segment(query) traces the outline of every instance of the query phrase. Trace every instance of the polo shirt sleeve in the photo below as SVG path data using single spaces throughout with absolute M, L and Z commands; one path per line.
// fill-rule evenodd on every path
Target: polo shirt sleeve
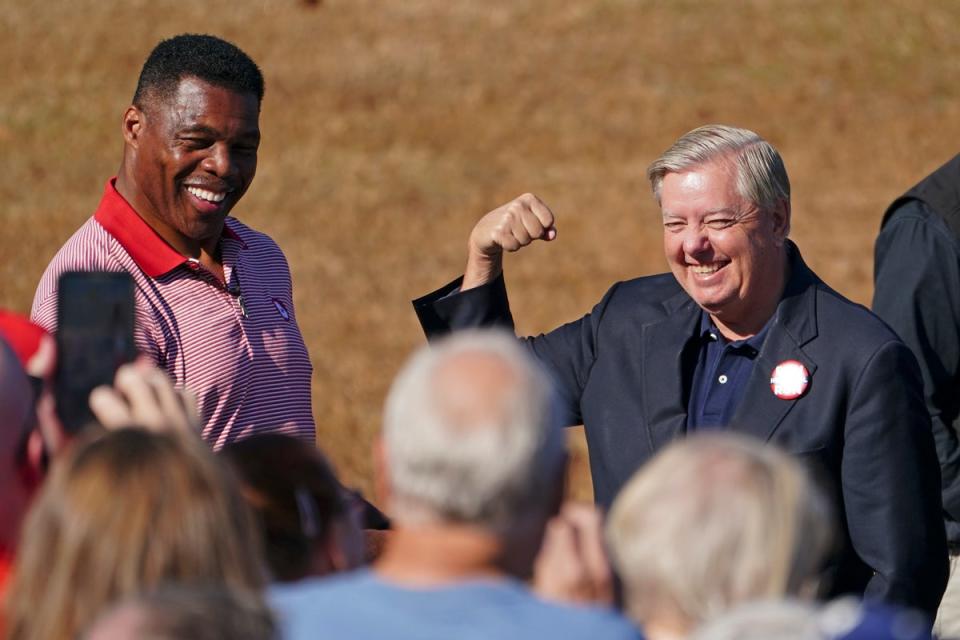
M 943 220 L 920 201 L 909 201 L 896 211 L 880 233 L 875 246 L 875 292 L 872 306 L 875 313 L 888 323 L 913 352 L 919 362 L 923 377 L 925 401 L 930 414 L 941 469 L 943 505 L 952 520 L 960 521 L 960 440 L 954 426 L 960 412 L 960 395 L 956 394 L 960 367 L 960 246 Z
M 34 300 L 31 311 L 30 318 L 32 322 L 42 327 L 48 332 L 52 334 L 56 332 L 57 328 L 57 299 L 56 295 L 50 295 L 42 296 L 39 291 Z

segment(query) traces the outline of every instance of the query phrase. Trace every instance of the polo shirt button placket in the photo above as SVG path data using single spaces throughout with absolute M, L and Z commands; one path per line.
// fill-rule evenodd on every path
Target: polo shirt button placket
M 186 264 L 189 269 L 199 274 L 202 278 L 206 279 L 219 289 L 228 294 L 231 299 L 236 298 L 241 315 L 246 320 L 249 316 L 243 296 L 242 292 L 237 286 L 236 291 L 222 282 L 211 273 L 195 258 L 187 258 Z
M 244 295 L 238 281 L 235 285 L 228 285 L 218 280 L 217 279 L 214 285 L 229 295 L 231 307 L 232 307 L 233 302 L 231 301 L 236 300 L 237 306 L 243 319 L 249 318 L 247 307 L 244 299 Z
M 225 266 L 225 275 L 230 284 L 222 283 L 222 285 L 236 300 L 242 316 L 244 319 L 248 319 L 249 315 L 241 285 L 239 272 L 235 266 L 228 271 Z
M 242 293 L 237 296 L 237 301 L 242 315 L 245 319 L 249 317 Z

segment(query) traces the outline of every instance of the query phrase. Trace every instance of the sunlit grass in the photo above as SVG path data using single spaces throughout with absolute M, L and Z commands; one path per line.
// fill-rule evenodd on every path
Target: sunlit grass
M 504 0 L 327 0 L 312 8 L 293 0 L 185 3 L 160 0 L 107 3 L 92 0 L 2 1 L 0 5 L 0 148 L 4 167 L 0 175 L 0 305 L 27 311 L 37 279 L 52 254 L 95 208 L 105 179 L 117 169 L 120 154 L 119 117 L 131 96 L 139 66 L 157 39 L 185 31 L 214 33 L 233 40 L 259 60 L 267 79 L 259 176 L 235 214 L 278 239 L 293 267 L 298 315 L 316 366 L 315 403 L 320 441 L 350 481 L 370 489 L 369 451 L 387 384 L 409 350 L 423 342 L 407 301 L 458 274 L 470 225 L 484 211 L 526 190 L 540 194 L 559 215 L 559 240 L 509 258 L 507 269 L 516 317 L 523 332 L 541 331 L 586 312 L 613 280 L 664 269 L 655 210 L 643 177 L 646 165 L 680 133 L 711 120 L 752 127 L 781 148 L 794 181 L 794 233 L 807 259 L 836 289 L 863 303 L 871 298 L 872 242 L 885 203 L 958 150 L 960 127 L 960 38 L 960 5 L 954 2 L 783 1 L 724 2 Z

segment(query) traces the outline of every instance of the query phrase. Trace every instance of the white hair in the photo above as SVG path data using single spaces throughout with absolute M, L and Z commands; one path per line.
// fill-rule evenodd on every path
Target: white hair
M 740 606 L 697 629 L 695 633 L 689 636 L 689 640 L 766 640 L 773 638 L 780 640 L 830 640 L 849 636 L 866 637 L 870 628 L 868 610 L 859 597 L 849 595 L 819 606 L 812 603 L 793 599 L 756 601 Z M 885 623 L 885 630 L 879 637 L 902 638 L 929 638 L 930 623 L 922 612 L 907 607 L 889 611 L 892 619 Z
M 701 627 L 690 636 L 690 640 L 767 640 L 774 638 L 781 640 L 829 640 L 829 636 L 821 629 L 818 618 L 818 610 L 810 603 L 791 600 L 765 600 L 750 603 L 736 608 Z
M 647 174 L 654 194 L 659 204 L 662 181 L 666 173 L 676 173 L 719 159 L 727 159 L 736 171 L 738 193 L 767 213 L 782 203 L 789 209 L 790 197 L 790 182 L 781 156 L 773 146 L 753 131 L 722 125 L 713 124 L 703 126 L 686 133 L 649 166 Z
M 625 584 L 627 610 L 640 622 L 668 613 L 695 626 L 749 600 L 814 595 L 821 567 L 832 546 L 834 521 L 832 505 L 796 460 L 773 446 L 729 432 L 693 436 L 670 445 L 636 473 L 613 503 L 607 528 L 612 560 Z
M 397 377 L 386 400 L 383 434 L 392 500 L 392 514 L 400 523 L 413 524 L 441 521 L 478 525 L 496 531 L 505 531 L 528 515 L 544 511 L 565 459 L 564 435 L 551 411 L 552 391 L 547 376 L 514 338 L 506 333 L 474 330 L 460 332 L 417 351 Z

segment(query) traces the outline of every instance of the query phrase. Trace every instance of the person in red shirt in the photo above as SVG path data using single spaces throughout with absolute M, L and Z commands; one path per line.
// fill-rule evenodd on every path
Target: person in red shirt
M 0 329 L 0 459 L 14 463 L 0 464 L 0 601 L 4 600 L 20 526 L 42 476 L 42 446 L 38 446 L 39 436 L 35 428 L 36 418 L 34 402 L 35 395 L 28 378 L 15 352 L 3 337 L 4 333 Z M 3 615 L 0 611 L 0 635 L 3 635 L 4 624 Z
M 258 120 L 264 91 L 263 77 L 255 62 L 235 45 L 210 35 L 183 34 L 160 42 L 144 62 L 135 94 L 122 116 L 123 153 L 117 176 L 108 180 L 98 209 L 53 257 L 38 286 L 31 311 L 32 320 L 52 333 L 56 333 L 58 279 L 65 271 L 126 271 L 134 280 L 137 318 L 135 338 L 138 350 L 172 378 L 176 387 L 195 392 L 204 438 L 216 451 L 231 442 L 259 433 L 280 432 L 314 444 L 316 436 L 311 397 L 312 365 L 296 319 L 289 265 L 279 246 L 267 235 L 250 228 L 231 214 L 255 178 L 261 134 Z
M 0 523 L 0 605 L 4 604 L 21 525 L 44 478 L 49 460 L 55 457 L 70 443 L 53 411 L 53 397 L 48 384 L 55 362 L 55 345 L 52 337 L 25 317 L 0 309 L 0 462 Z M 165 373 L 141 360 L 120 369 L 113 387 L 99 387 L 91 395 L 91 408 L 102 426 L 110 430 L 135 425 L 158 431 L 180 431 L 196 434 L 199 427 L 196 417 L 185 402 L 183 393 L 175 389 Z M 4 637 L 4 606 L 0 606 L 0 637 Z M 163 402 L 164 398 L 176 398 L 177 402 Z

